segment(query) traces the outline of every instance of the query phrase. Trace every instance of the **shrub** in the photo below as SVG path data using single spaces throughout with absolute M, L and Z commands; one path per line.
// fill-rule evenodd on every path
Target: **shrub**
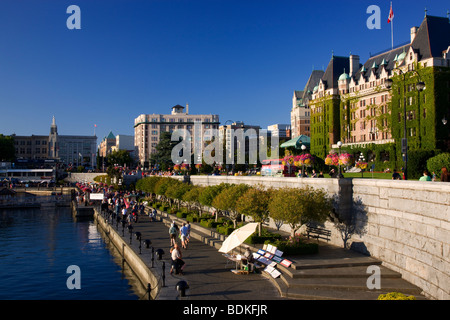
M 227 226 L 221 225 L 219 226 L 216 227 L 217 232 L 226 236 L 230 235 L 235 229 L 231 226 L 225 225 Z
M 414 150 L 408 152 L 408 179 L 419 179 L 422 175 L 427 166 L 427 160 L 435 155 L 434 151 L 422 150 Z M 440 167 L 439 170 L 440 173 Z
M 265 229 L 263 229 L 261 233 L 261 236 L 254 234 L 248 238 L 245 242 L 245 243 L 250 244 L 262 244 L 268 242 L 272 243 L 282 239 L 280 238 L 282 238 L 280 234 L 271 233 Z
M 184 219 L 187 218 L 188 215 L 187 212 L 182 211 L 178 211 L 176 214 L 177 217 L 180 218 Z
M 162 204 L 159 206 L 159 210 L 164 212 L 168 210 L 169 206 L 164 204 Z
M 190 214 L 186 216 L 186 220 L 192 223 L 194 222 L 198 222 L 199 220 L 199 216 L 196 214 Z
M 275 246 L 286 255 L 292 255 L 313 254 L 317 254 L 319 249 L 318 243 L 310 243 L 304 242 L 300 236 L 296 235 L 295 237 L 291 237 L 287 240 L 280 239 L 274 242 L 268 241 L 264 243 L 271 243 Z
M 431 158 L 427 161 L 427 168 L 430 173 L 434 172 L 438 178 L 439 177 L 440 177 L 442 167 L 446 167 L 449 171 L 450 169 L 450 153 L 443 153 Z
M 211 228 L 211 227 L 210 223 L 214 220 L 210 219 L 202 219 L 201 217 L 200 224 L 200 225 L 206 228 Z
M 404 294 L 397 292 L 393 292 L 385 294 L 378 295 L 380 296 L 376 299 L 379 300 L 415 300 L 417 299 L 413 296 L 407 296 Z

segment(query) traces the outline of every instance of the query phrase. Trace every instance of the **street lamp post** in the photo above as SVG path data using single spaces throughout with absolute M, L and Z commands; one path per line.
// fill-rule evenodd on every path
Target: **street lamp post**
M 306 177 L 305 172 L 305 168 L 304 161 L 303 159 L 302 166 L 302 177 Z M 303 144 L 302 144 L 301 148 L 302 150 L 302 154 L 304 154 L 306 149 L 308 148 Z
M 340 162 L 341 152 L 341 148 L 343 144 L 340 140 L 339 142 L 338 140 L 337 145 L 339 148 L 339 161 L 338 159 L 339 163 L 338 178 L 339 180 L 341 177 L 341 166 Z
M 404 164 L 404 175 L 406 181 L 408 178 L 407 164 L 408 162 L 408 154 L 407 131 L 407 123 L 406 100 L 406 73 L 402 70 L 398 68 L 393 69 L 399 71 L 403 78 L 403 105 L 404 127 L 404 137 L 402 140 L 402 151 Z M 425 90 L 425 83 L 421 81 L 420 74 L 415 70 L 411 70 L 419 76 L 419 81 L 416 85 L 416 90 L 419 92 Z M 393 79 L 387 79 L 385 83 L 387 89 L 391 89 L 393 84 Z M 420 113 L 418 116 L 420 117 Z
M 365 162 L 365 158 L 363 153 L 361 152 L 359 157 L 359 161 L 360 163 Z M 362 169 L 361 167 L 362 178 L 363 178 L 364 170 L 366 169 Z

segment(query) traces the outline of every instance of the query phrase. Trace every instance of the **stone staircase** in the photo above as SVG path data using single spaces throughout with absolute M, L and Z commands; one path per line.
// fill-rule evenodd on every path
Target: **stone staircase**
M 282 297 L 297 299 L 320 300 L 376 300 L 380 294 L 384 294 L 390 292 L 399 292 L 409 295 L 413 295 L 418 299 L 426 299 L 421 294 L 422 290 L 402 279 L 401 274 L 391 270 L 381 265 L 381 262 L 369 257 L 348 257 L 341 259 L 331 259 L 337 261 L 331 261 L 325 257 L 323 261 L 315 261 L 318 263 L 308 263 L 304 264 L 298 261 L 294 262 L 291 268 L 286 268 L 280 265 L 276 266 L 282 274 L 278 279 L 269 278 L 275 286 L 276 286 Z M 367 269 L 371 266 L 375 266 L 379 268 L 380 276 L 380 289 L 369 289 L 367 283 L 369 278 L 373 273 Z M 327 251 L 328 248 L 321 247 L 321 250 Z M 341 253 L 345 256 L 345 251 Z

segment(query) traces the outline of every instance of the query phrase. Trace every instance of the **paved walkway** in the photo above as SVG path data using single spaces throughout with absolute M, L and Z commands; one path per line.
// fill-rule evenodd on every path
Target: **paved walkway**
M 147 216 L 140 216 L 139 222 L 133 224 L 131 246 L 138 254 L 141 250 L 141 257 L 153 272 L 158 274 L 162 283 L 162 262 L 165 262 L 165 286 L 156 299 L 165 300 L 270 300 L 283 299 L 273 284 L 267 278 L 260 274 L 236 275 L 231 272 L 233 265 L 226 265 L 227 261 L 218 250 L 192 237 L 187 250 L 182 249 L 183 259 L 186 263 L 183 275 L 169 274 L 171 262 L 170 255 L 170 243 L 167 225 L 162 221 L 151 222 Z M 150 239 L 155 250 L 163 249 L 165 253 L 159 261 L 156 255 L 151 269 L 151 249 L 147 249 L 143 241 L 139 250 L 139 243 L 134 236 L 134 232 L 141 232 L 142 240 Z M 178 281 L 186 281 L 189 286 L 185 297 L 180 297 L 179 293 L 175 288 Z M 117 229 L 114 222 L 113 226 L 128 244 L 130 243 L 130 234 L 126 228 L 123 234 L 121 224 Z
M 210 235 L 207 230 L 195 224 L 191 228 L 191 239 L 187 250 L 182 249 L 183 259 L 186 263 L 183 275 L 169 275 L 171 261 L 170 256 L 169 223 L 173 220 L 180 222 L 175 216 L 163 213 L 157 217 L 162 221 L 151 222 L 147 216 L 141 216 L 138 223 L 133 224 L 133 232 L 131 240 L 131 246 L 137 252 L 141 251 L 141 257 L 162 282 L 162 266 L 165 262 L 165 285 L 156 299 L 161 300 L 286 300 L 290 299 L 321 300 L 339 299 L 346 300 L 374 300 L 381 294 L 395 291 L 414 295 L 419 299 L 424 299 L 419 288 L 402 279 L 400 274 L 381 266 L 381 261 L 370 257 L 321 242 L 319 254 L 294 257 L 288 257 L 293 263 L 292 268 L 277 267 L 283 274 L 275 280 L 268 275 L 259 274 L 237 275 L 230 271 L 235 268 L 232 263 L 227 264 L 227 260 L 218 251 L 221 245 L 221 241 Z M 367 289 L 368 266 L 375 266 L 379 268 L 381 279 L 381 290 L 371 290 Z M 152 269 L 151 249 L 147 249 L 143 242 L 139 250 L 139 243 L 134 236 L 134 232 L 141 232 L 142 240 L 150 239 L 155 250 L 163 249 L 165 253 L 161 261 L 155 256 Z M 180 297 L 179 293 L 175 288 L 179 281 L 186 281 L 189 286 L 185 297 Z M 131 236 L 126 228 L 123 237 L 129 244 Z M 122 226 L 119 224 L 118 232 L 122 236 Z M 259 248 L 253 247 L 254 252 Z

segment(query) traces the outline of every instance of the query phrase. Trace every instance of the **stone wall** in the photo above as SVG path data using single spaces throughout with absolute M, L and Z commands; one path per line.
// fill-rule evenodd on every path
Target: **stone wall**
M 85 182 L 89 183 L 94 182 L 94 178 L 101 175 L 105 175 L 107 173 L 69 173 L 68 178 L 67 176 L 64 180 L 68 182 L 74 183 L 79 182 Z
M 367 214 L 366 234 L 355 241 L 360 241 L 371 255 L 381 260 L 388 267 L 401 273 L 406 280 L 422 288 L 427 296 L 435 299 L 444 300 L 450 299 L 450 184 L 438 182 L 423 182 L 372 180 L 354 179 L 353 184 L 353 199 L 361 201 L 366 208 Z
M 443 300 L 450 300 L 450 184 L 438 182 L 422 182 L 364 179 L 317 179 L 217 176 L 191 176 L 191 182 L 195 185 L 214 185 L 222 183 L 243 183 L 251 185 L 261 184 L 267 187 L 300 187 L 307 185 L 327 191 L 338 203 L 338 212 L 343 216 L 351 215 L 356 218 L 354 222 L 358 229 L 363 231 L 361 235 L 352 235 L 348 243 L 351 248 L 368 254 L 382 261 L 385 266 L 401 273 L 406 280 L 420 287 L 429 298 Z M 332 231 L 331 244 L 343 246 L 342 236 L 333 223 L 327 222 L 324 227 Z

